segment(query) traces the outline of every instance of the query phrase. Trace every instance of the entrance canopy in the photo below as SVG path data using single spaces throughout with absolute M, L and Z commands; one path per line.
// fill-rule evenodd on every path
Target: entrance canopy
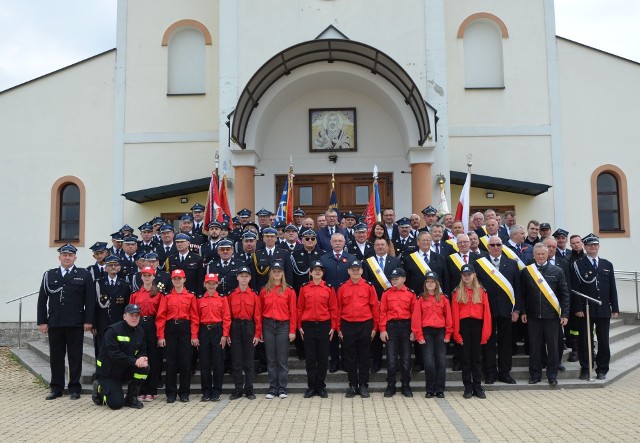
M 236 106 L 231 131 L 231 139 L 243 149 L 247 148 L 245 137 L 251 115 L 260 102 L 262 96 L 279 79 L 290 74 L 293 70 L 309 64 L 321 62 L 346 62 L 367 68 L 372 74 L 381 76 L 394 86 L 402 96 L 414 115 L 418 129 L 417 140 L 418 145 L 422 146 L 431 132 L 426 103 L 417 86 L 403 68 L 386 54 L 368 45 L 350 40 L 336 39 L 322 39 L 309 41 L 295 45 L 277 54 L 265 63 L 251 78 L 242 92 Z

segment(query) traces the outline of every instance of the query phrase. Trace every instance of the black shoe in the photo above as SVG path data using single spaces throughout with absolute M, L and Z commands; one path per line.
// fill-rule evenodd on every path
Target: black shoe
M 558 385 L 557 379 L 549 379 L 548 382 L 550 386 L 555 387 Z
M 202 395 L 201 400 L 199 401 L 203 402 L 207 402 L 211 401 L 211 396 L 207 395 Z
M 167 395 L 167 403 L 175 403 L 176 400 L 176 396 L 174 395 Z
M 189 396 L 186 394 L 182 394 L 184 395 L 180 395 L 179 400 L 184 403 L 189 402 Z
M 164 387 L 164 383 L 160 380 L 159 379 L 157 386 L 158 389 L 162 389 Z
M 45 397 L 45 400 L 52 400 L 62 397 L 62 393 L 52 391 L 52 392 Z
M 96 405 L 101 406 L 102 404 L 102 400 L 100 397 L 100 388 L 98 380 L 97 379 L 93 381 L 92 396 L 92 400 Z
M 348 398 L 353 398 L 356 396 L 356 392 L 354 388 L 353 387 L 349 387 L 346 392 L 345 397 Z
M 319 396 L 324 399 L 328 398 L 328 394 L 326 390 L 324 388 L 317 391 L 318 396 Z
M 381 367 L 381 363 L 379 362 L 373 362 L 371 365 L 370 373 L 376 373 L 380 371 Z
M 245 395 L 248 400 L 255 400 L 256 398 L 256 397 L 252 390 L 249 390 L 245 392 Z
M 563 365 L 559 365 L 558 367 L 558 371 L 562 372 L 566 371 L 566 367 Z
M 264 366 L 259 366 L 255 368 L 255 374 L 260 374 L 265 373 L 267 372 L 267 368 Z
M 331 362 L 330 365 L 329 372 L 332 373 L 336 373 L 338 370 L 338 366 L 337 362 Z
M 361 386 L 359 390 L 359 394 L 361 397 L 362 398 L 369 398 L 370 396 L 367 386 Z
M 576 362 L 579 360 L 577 351 L 571 351 L 571 352 L 568 357 L 567 361 L 570 362 Z
M 511 377 L 511 376 L 507 374 L 507 375 L 498 377 L 498 381 L 508 384 L 516 384 L 516 380 Z
M 211 401 L 216 402 L 220 401 L 220 394 L 214 393 L 211 397 Z
M 428 392 L 425 394 L 425 398 L 432 398 L 436 395 L 432 392 Z
M 307 390 L 306 388 L 303 398 L 311 398 L 315 396 L 316 395 L 316 391 L 313 389 L 308 388 Z
M 436 392 L 436 397 L 439 398 L 445 398 L 445 396 L 444 392 L 438 392 L 437 394 Z
M 480 399 L 486 399 L 486 395 L 483 388 L 479 387 L 479 388 L 474 389 L 473 395 Z
M 76 400 L 80 399 L 80 393 L 78 392 L 73 392 L 71 393 L 70 394 L 70 400 Z
M 411 389 L 410 386 L 402 386 L 401 391 L 402 395 L 405 397 L 409 398 L 413 397 L 413 394 Z
M 417 365 L 414 365 L 412 372 L 417 373 L 424 371 L 424 367 L 425 366 L 416 364 Z
M 383 396 L 387 398 L 393 397 L 394 396 L 396 392 L 396 388 L 394 384 L 388 384 L 387 387 L 384 392 Z
M 229 400 L 234 400 L 239 399 L 243 395 L 241 390 L 237 389 L 234 389 L 229 397 Z
M 456 363 L 458 362 L 454 363 L 453 363 L 452 367 L 452 371 L 457 372 L 457 371 L 461 371 L 461 367 L 460 363 Z
M 598 380 L 604 380 L 606 379 L 606 375 L 605 374 L 600 372 L 601 373 L 597 373 L 596 378 Z
M 536 384 L 540 382 L 542 380 L 539 378 L 530 378 L 528 382 L 528 384 Z
M 579 379 L 582 380 L 588 380 L 589 376 L 589 371 L 586 369 L 582 368 L 580 372 Z
M 497 378 L 495 375 L 490 375 L 492 376 L 487 376 L 485 383 L 486 384 L 494 384 L 496 382 Z
M 470 388 L 465 388 L 463 395 L 463 398 L 468 399 L 470 399 L 473 395 L 473 390 Z
M 141 409 L 145 406 L 144 405 L 141 401 L 138 400 L 137 395 L 133 394 L 128 394 L 126 398 L 125 399 L 125 406 L 136 409 Z

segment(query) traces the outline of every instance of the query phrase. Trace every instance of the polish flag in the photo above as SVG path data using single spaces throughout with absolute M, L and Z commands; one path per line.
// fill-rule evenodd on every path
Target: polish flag
M 465 234 L 469 229 L 469 197 L 471 177 L 471 173 L 468 171 L 466 178 L 457 207 L 455 217 L 456 220 L 460 220 L 463 224 Z

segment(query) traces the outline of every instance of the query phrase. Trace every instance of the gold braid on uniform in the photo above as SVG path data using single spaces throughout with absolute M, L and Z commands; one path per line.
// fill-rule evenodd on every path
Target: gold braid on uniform
M 253 261 L 258 275 L 262 276 L 266 275 L 269 271 L 270 270 L 270 266 L 266 266 L 264 271 L 262 273 L 259 269 L 259 267 L 257 261 L 257 256 L 254 251 L 253 256 Z
M 170 273 L 169 261 L 169 257 L 167 257 L 165 261 L 164 267 L 165 267 L 166 272 Z

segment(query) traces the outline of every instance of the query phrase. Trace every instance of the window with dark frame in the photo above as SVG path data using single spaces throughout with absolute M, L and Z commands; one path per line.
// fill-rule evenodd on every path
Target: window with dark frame
M 67 184 L 61 189 L 60 200 L 59 238 L 58 239 L 62 241 L 78 241 L 80 232 L 80 191 L 78 186 L 74 184 Z
M 604 172 L 598 175 L 597 182 L 597 199 L 598 211 L 599 231 L 621 231 L 620 213 L 619 184 L 617 178 L 612 174 L 608 172 Z

